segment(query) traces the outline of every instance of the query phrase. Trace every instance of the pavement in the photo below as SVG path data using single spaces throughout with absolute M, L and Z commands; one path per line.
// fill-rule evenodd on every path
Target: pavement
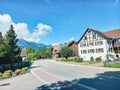
M 120 69 L 107 68 L 95 67 L 80 65 L 74 65 L 63 63 L 59 63 L 52 60 L 39 60 L 35 62 L 41 67 L 33 69 L 32 71 L 38 79 L 44 82 L 44 85 L 41 86 L 36 89 L 38 90 L 71 90 L 120 90 Z
M 39 81 L 35 76 L 34 78 L 34 74 L 33 76 L 31 72 L 30 72 L 22 75 L 21 75 L 6 79 L 0 80 L 0 90 L 35 90 L 36 88 L 37 87 L 44 84 L 42 83 L 44 82 Z
M 120 90 L 120 69 L 106 68 L 96 67 L 85 65 L 77 65 L 64 63 L 60 63 L 53 60 L 38 60 L 34 62 L 31 68 L 31 72 L 18 76 L 3 80 L 0 81 L 0 90 Z

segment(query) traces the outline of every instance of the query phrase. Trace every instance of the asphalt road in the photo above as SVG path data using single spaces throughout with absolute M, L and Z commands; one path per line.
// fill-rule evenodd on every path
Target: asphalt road
M 49 89 L 56 90 L 120 90 L 120 70 L 116 69 L 102 68 L 87 66 L 78 65 L 74 65 L 64 64 L 58 63 L 52 60 L 39 60 L 35 63 L 41 67 L 37 68 L 36 72 L 38 72 L 38 78 L 42 81 L 46 83 L 46 84 L 43 85 L 38 87 L 37 90 L 45 90 Z M 45 76 L 46 74 L 46 78 Z M 43 74 L 45 75 L 42 75 Z
M 59 63 L 52 60 L 37 60 L 34 64 L 30 72 L 26 74 L 18 76 L 3 80 L 0 81 L 0 90 L 120 90 L 120 70 L 118 69 L 101 68 L 88 66 L 84 65 L 74 65 Z

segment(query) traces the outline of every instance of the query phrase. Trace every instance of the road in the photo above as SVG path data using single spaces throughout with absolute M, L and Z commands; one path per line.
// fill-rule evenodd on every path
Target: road
M 34 73 L 35 71 L 38 76 L 38 79 L 43 81 L 44 82 L 48 84 L 46 84 L 41 86 L 36 90 L 45 90 L 47 88 L 55 88 L 55 90 L 120 90 L 120 70 L 118 69 L 111 69 L 107 68 L 93 67 L 89 66 L 75 65 L 64 64 L 58 63 L 52 60 L 40 60 L 36 61 L 36 65 L 37 63 L 40 67 L 35 70 L 33 70 Z
M 61 63 L 51 60 L 37 60 L 34 64 L 29 73 L 18 76 L 3 80 L 0 81 L 0 90 L 120 90 L 120 70 L 118 69 L 114 69 L 95 67 L 83 65 L 73 65 Z

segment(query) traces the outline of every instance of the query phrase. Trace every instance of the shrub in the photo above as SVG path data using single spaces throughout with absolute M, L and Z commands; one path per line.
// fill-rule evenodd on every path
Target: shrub
M 12 70 L 7 70 L 3 73 L 12 73 Z
M 0 72 L 0 76 L 1 78 L 3 74 Z
M 99 57 L 98 56 L 95 60 L 99 62 L 101 61 L 101 58 Z
M 21 69 L 16 69 L 14 73 L 17 75 L 19 75 L 21 73 Z
M 83 62 L 83 58 L 78 58 L 74 60 L 77 62 Z
M 93 56 L 91 56 L 90 59 L 91 62 L 95 61 L 94 60 Z
M 22 73 L 24 73 L 28 71 L 28 67 L 23 67 L 21 70 Z
M 13 76 L 12 75 L 12 71 L 10 70 L 4 71 L 4 74 L 2 76 L 5 78 Z

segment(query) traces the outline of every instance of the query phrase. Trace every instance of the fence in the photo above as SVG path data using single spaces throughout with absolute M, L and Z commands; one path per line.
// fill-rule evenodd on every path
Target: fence
M 112 61 L 104 61 L 104 66 L 109 66 L 111 64 L 115 64 L 120 63 L 120 60 L 116 60 Z

